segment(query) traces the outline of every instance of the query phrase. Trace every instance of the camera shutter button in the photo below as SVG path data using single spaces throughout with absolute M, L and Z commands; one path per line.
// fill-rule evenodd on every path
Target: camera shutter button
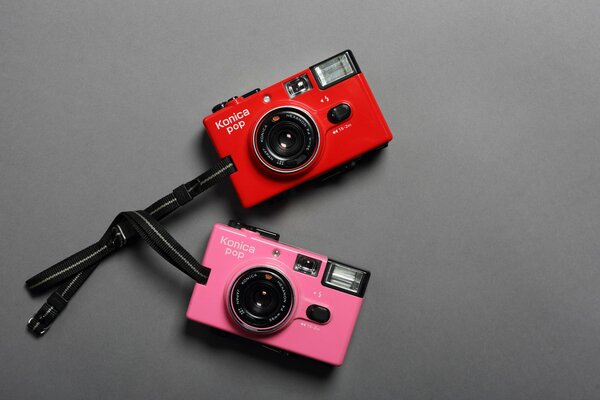
M 330 310 L 325 307 L 313 304 L 307 307 L 306 314 L 309 319 L 315 322 L 324 324 L 329 321 L 330 317 Z
M 336 124 L 341 122 L 345 120 L 350 117 L 351 111 L 349 104 L 342 103 L 330 109 L 327 114 L 328 121 L 332 123 Z

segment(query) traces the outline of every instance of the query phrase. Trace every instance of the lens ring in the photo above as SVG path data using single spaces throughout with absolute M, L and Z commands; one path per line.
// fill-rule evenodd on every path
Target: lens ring
M 272 332 L 282 327 L 288 319 L 291 314 L 294 302 L 294 296 L 291 284 L 283 274 L 272 268 L 263 266 L 249 269 L 238 276 L 232 285 L 228 298 L 231 315 L 240 326 L 250 331 L 263 333 Z
M 282 173 L 290 173 L 299 171 L 309 166 L 317 155 L 320 143 L 319 132 L 316 124 L 306 111 L 295 107 L 280 107 L 270 111 L 262 117 L 254 132 L 253 139 L 253 147 L 260 162 L 271 170 Z

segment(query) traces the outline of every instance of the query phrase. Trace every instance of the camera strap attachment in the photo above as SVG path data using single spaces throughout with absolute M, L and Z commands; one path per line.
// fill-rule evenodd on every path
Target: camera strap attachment
M 41 336 L 47 331 L 52 323 L 103 259 L 115 252 L 137 238 L 143 238 L 159 255 L 200 284 L 206 284 L 211 269 L 204 267 L 171 236 L 159 221 L 193 199 L 207 189 L 220 182 L 237 170 L 230 157 L 224 157 L 212 168 L 193 180 L 177 187 L 170 193 L 143 210 L 122 212 L 118 214 L 100 240 L 34 276 L 26 281 L 26 288 L 32 292 L 40 292 L 59 285 L 36 314 L 28 322 L 28 328 L 35 336 Z

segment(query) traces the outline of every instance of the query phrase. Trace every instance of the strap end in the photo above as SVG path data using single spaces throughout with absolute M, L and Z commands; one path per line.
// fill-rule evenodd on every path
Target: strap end
M 29 331 L 35 336 L 40 337 L 46 333 L 56 318 L 68 303 L 59 293 L 55 292 L 48 299 L 36 314 L 28 320 L 27 326 Z

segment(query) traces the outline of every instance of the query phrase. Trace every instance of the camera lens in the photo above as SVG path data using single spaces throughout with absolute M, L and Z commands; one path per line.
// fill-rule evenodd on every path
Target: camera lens
M 318 130 L 314 122 L 309 115 L 300 109 L 289 107 L 284 107 L 273 110 L 263 117 L 257 126 L 254 137 L 254 145 L 255 151 L 261 162 L 271 170 L 284 173 L 296 172 L 308 166 L 314 159 L 318 150 L 319 140 Z
M 244 301 L 245 307 L 255 315 L 260 316 L 268 315 L 275 310 L 279 302 L 279 297 L 275 289 L 272 284 L 263 282 L 256 282 L 252 288 L 248 288 L 247 293 L 247 297 Z
M 273 127 L 270 133 L 269 144 L 269 149 L 278 157 L 285 159 L 292 159 L 298 156 L 303 150 L 305 141 L 301 130 L 298 126 L 288 122 L 285 122 Z
M 237 278 L 232 286 L 229 298 L 229 306 L 234 318 L 243 328 L 255 332 L 271 332 L 283 326 L 291 312 L 293 304 L 293 292 L 289 282 L 285 276 L 272 268 L 264 267 L 256 267 L 243 273 Z

